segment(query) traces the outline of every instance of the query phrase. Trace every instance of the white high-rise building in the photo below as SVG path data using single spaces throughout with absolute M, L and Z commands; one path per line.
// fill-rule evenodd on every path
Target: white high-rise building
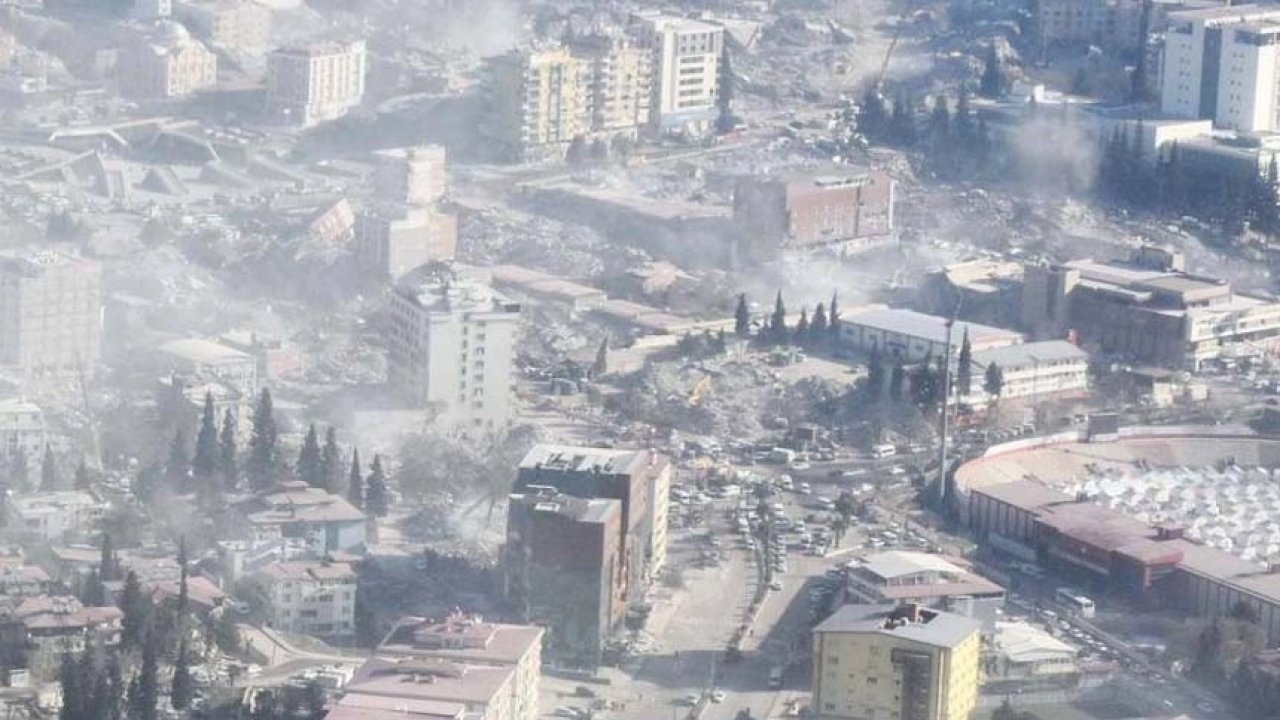
M 1280 6 L 1241 5 L 1175 13 L 1170 14 L 1170 29 L 1166 36 L 1161 67 L 1161 109 L 1166 114 L 1182 117 L 1212 119 L 1217 127 L 1245 132 L 1271 132 L 1280 130 Z
M 389 355 L 389 381 L 403 392 L 411 403 L 431 409 L 446 424 L 493 428 L 507 424 L 512 416 L 513 364 L 520 317 L 520 306 L 479 282 L 448 277 L 424 277 L 412 272 L 396 285 L 391 302 L 393 327 Z
M 0 365 L 15 368 L 25 379 L 34 381 L 72 379 L 91 375 L 100 357 L 102 330 L 101 273 L 97 265 L 84 259 L 53 252 L 44 252 L 27 256 L 0 260 Z
M 364 94 L 367 58 L 365 41 L 319 42 L 299 47 L 280 49 L 270 55 L 267 72 L 267 103 L 269 114 L 290 124 L 306 127 L 340 118 L 361 103 Z
M 445 148 L 437 145 L 383 149 L 373 153 L 375 162 L 374 178 L 374 192 L 377 200 L 412 205 L 429 206 L 443 199 L 447 189 L 446 163 L 447 157 Z
M 651 102 L 649 108 L 651 125 L 656 129 L 665 132 L 680 130 L 706 131 L 713 125 L 718 113 L 717 102 L 720 80 L 720 64 L 724 46 L 724 28 L 694 19 L 671 16 L 642 14 L 633 17 L 633 27 L 639 44 L 652 52 Z

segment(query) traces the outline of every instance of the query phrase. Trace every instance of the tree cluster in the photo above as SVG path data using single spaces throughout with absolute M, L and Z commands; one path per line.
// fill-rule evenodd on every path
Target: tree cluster
M 900 95 L 889 108 L 880 92 L 872 90 L 864 95 L 858 122 L 859 130 L 870 142 L 906 149 L 925 149 L 928 168 L 942 177 L 969 177 L 980 174 L 990 167 L 992 159 L 992 140 L 984 119 L 979 118 L 975 122 L 967 95 L 960 95 L 953 113 L 945 96 L 939 96 L 934 99 L 926 127 L 918 127 L 914 100 L 908 95 Z
M 1095 188 L 1101 200 L 1122 204 L 1140 210 L 1171 215 L 1191 215 L 1226 226 L 1233 235 L 1238 235 L 1248 226 L 1261 233 L 1273 235 L 1280 231 L 1280 212 L 1277 208 L 1277 192 L 1280 188 L 1274 160 L 1261 173 L 1220 171 L 1189 168 L 1177 143 L 1150 162 L 1142 146 L 1143 126 L 1139 121 L 1131 137 L 1125 128 L 1118 129 L 1104 142 L 1099 160 Z

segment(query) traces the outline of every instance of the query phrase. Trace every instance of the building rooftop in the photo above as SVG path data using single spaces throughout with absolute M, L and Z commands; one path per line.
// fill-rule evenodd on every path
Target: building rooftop
M 423 277 L 432 270 L 425 267 L 406 273 L 396 285 L 396 292 L 402 296 L 413 301 L 417 306 L 432 312 L 450 313 L 459 312 L 519 312 L 519 305 L 487 285 L 469 279 L 445 278 L 435 276 Z
M 464 703 L 414 699 L 399 697 L 386 697 L 357 692 L 349 692 L 343 696 L 325 717 L 325 720 L 462 720 L 467 711 Z
M 1021 280 L 1024 274 L 1024 267 L 1021 263 L 989 260 L 976 260 L 952 264 L 944 267 L 941 272 L 952 285 L 977 293 L 995 293 L 999 291 L 999 284 L 1003 282 L 1015 282 Z
M 1015 345 L 973 352 L 973 363 L 984 367 L 994 363 L 1002 369 L 1020 368 L 1045 364 L 1072 361 L 1087 361 L 1088 353 L 1072 343 L 1064 340 L 1053 340 Z
M 617 499 L 599 498 L 581 498 L 557 492 L 552 488 L 546 488 L 538 486 L 528 486 L 525 493 L 514 493 L 510 495 L 509 505 L 529 506 L 533 512 L 557 514 L 581 523 L 606 523 L 612 516 L 621 514 L 621 504 Z
M 267 565 L 258 570 L 256 574 L 275 582 L 284 581 L 339 581 L 355 579 L 356 574 L 352 566 L 346 563 L 324 561 L 294 560 Z
M 547 444 L 539 444 L 532 447 L 519 464 L 520 469 L 533 469 L 537 468 L 570 472 L 597 472 L 607 474 L 631 474 L 643 469 L 653 454 L 647 451 Z
M 841 316 L 840 322 L 856 324 L 894 333 L 900 333 L 938 343 L 946 342 L 946 318 L 905 309 L 898 309 L 874 305 L 850 310 Z M 972 343 L 1001 342 L 1020 343 L 1023 337 L 1020 333 L 970 322 L 957 321 L 953 331 L 953 346 L 959 347 L 967 330 Z
M 363 521 L 366 515 L 342 497 L 298 482 L 287 482 L 272 490 L 259 494 L 241 503 L 247 510 L 246 516 L 250 523 L 262 525 L 275 525 L 296 522 L 322 522 Z
M 444 659 L 409 657 L 397 658 L 375 657 L 364 663 L 346 687 L 347 691 L 368 695 L 413 700 L 454 702 L 487 706 L 511 681 L 516 671 L 513 666 L 492 666 L 469 665 Z
M 164 354 L 202 365 L 213 365 L 234 362 L 253 363 L 255 358 L 248 354 L 218 342 L 195 338 L 188 338 L 169 341 L 163 344 L 158 348 Z
M 1264 19 L 1270 16 L 1275 17 L 1280 17 L 1280 8 L 1253 4 L 1245 5 L 1223 6 L 1182 11 L 1170 13 L 1170 21 L 1174 23 L 1185 22 L 1201 22 L 1217 24 L 1221 24 L 1234 22 L 1243 23 Z
M 494 663 L 504 665 L 516 665 L 532 651 L 539 647 L 544 631 L 541 627 L 487 622 L 477 615 L 457 612 L 439 621 L 420 617 L 405 617 L 396 624 L 378 648 L 378 654 L 386 655 L 445 658 L 465 662 Z
M 101 507 L 105 508 L 105 504 L 90 493 L 81 491 L 56 491 L 36 493 L 8 498 L 9 504 L 17 514 L 24 515 L 47 514 L 68 511 L 76 511 Z
M 883 579 L 888 580 L 914 574 L 929 572 L 947 574 L 960 574 L 963 570 L 940 555 L 907 551 L 887 551 L 869 556 L 862 564 L 862 568 Z
M 1036 626 L 1021 622 L 996 621 L 991 639 L 992 648 L 1013 663 L 1031 663 L 1075 655 L 1078 650 Z
M 814 629 L 814 633 L 852 633 L 885 635 L 943 648 L 954 647 L 980 631 L 982 625 L 979 621 L 945 612 L 908 605 L 844 605 Z

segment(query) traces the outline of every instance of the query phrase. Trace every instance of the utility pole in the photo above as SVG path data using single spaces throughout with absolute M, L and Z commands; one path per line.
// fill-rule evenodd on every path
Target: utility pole
M 951 316 L 946 322 L 946 328 L 943 371 L 943 393 L 940 416 L 940 445 L 938 479 L 938 509 L 946 518 L 949 514 L 948 505 L 951 499 L 947 484 L 947 468 L 950 397 L 952 368 L 951 367 L 953 330 L 961 305 L 958 302 Z

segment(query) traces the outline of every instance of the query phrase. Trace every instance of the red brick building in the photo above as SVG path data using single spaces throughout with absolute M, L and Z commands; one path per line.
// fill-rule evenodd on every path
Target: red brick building
M 756 247 L 798 248 L 860 241 L 890 236 L 894 229 L 894 207 L 895 183 L 886 173 L 872 170 L 855 170 L 841 165 L 763 177 L 744 177 L 739 179 L 734 189 L 734 220 L 738 230 Z

